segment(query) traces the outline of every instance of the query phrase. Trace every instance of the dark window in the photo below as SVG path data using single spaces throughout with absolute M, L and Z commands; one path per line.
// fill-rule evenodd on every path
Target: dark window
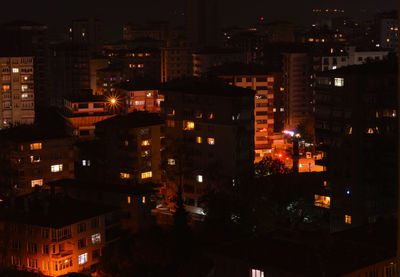
M 102 103 L 94 103 L 94 108 L 103 108 L 104 106 L 104 104 Z
M 268 112 L 264 111 L 258 111 L 260 112 L 256 112 L 256 116 L 265 116 L 269 113 Z
M 268 90 L 268 87 L 266 86 L 256 86 L 256 90 Z
M 88 104 L 78 104 L 78 108 L 81 109 L 87 109 L 88 108 Z
M 256 82 L 267 82 L 267 78 L 263 78 L 259 77 L 261 78 L 256 78 Z

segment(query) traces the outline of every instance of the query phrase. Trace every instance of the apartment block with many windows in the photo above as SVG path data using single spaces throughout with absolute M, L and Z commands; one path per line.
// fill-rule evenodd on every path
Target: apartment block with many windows
M 74 157 L 75 151 L 73 138 L 48 127 L 44 128 L 35 125 L 29 126 L 25 125 L 2 130 L 0 133 L 0 181 L 3 185 L 15 188 L 20 193 L 25 193 L 33 190 L 36 186 L 41 187 L 52 181 L 65 178 L 74 178 Z
M 115 209 L 108 206 L 73 200 L 59 194 L 50 196 L 47 192 L 38 192 L 11 200 L 8 207 L 4 205 L 1 208 L 0 227 L 1 253 L 2 259 L 7 267 L 13 267 L 19 270 L 24 270 L 41 273 L 47 276 L 59 276 L 73 272 L 93 272 L 101 257 L 103 249 L 107 244 L 119 238 L 119 225 L 118 216 Z
M 211 189 L 224 190 L 232 189 L 243 177 L 252 172 L 254 157 L 254 91 L 227 85 L 220 80 L 211 80 L 207 81 L 192 79 L 168 83 L 160 92 L 165 95 L 164 104 L 162 108 L 162 113 L 166 121 L 166 148 L 165 152 L 166 188 L 168 200 L 172 203 L 179 187 L 182 186 L 185 204 L 194 208 L 201 207 L 201 197 Z
M 0 128 L 8 127 L 12 125 L 27 124 L 33 124 L 35 120 L 34 96 L 33 57 L 0 57 L 0 89 L 1 94 L 0 101 Z

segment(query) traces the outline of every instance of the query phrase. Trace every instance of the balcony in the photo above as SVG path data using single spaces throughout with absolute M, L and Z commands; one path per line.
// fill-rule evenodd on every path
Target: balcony
M 52 256 L 51 254 L 52 258 L 58 259 L 59 258 L 63 258 L 69 256 L 73 254 L 73 250 L 63 250 L 65 251 L 60 251 L 60 252 L 56 254 L 52 254 Z

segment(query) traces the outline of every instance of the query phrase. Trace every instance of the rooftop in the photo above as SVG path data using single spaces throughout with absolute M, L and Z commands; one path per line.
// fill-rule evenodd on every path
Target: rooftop
M 97 129 L 108 128 L 137 128 L 163 124 L 164 122 L 157 113 L 152 113 L 140 111 L 136 111 L 125 115 L 118 115 L 114 117 L 101 121 L 95 124 Z
M 34 192 L 30 194 L 19 197 L 15 199 L 15 204 L 13 208 L 10 201 L 8 206 L 4 206 L 1 208 L 0 219 L 11 222 L 42 226 L 53 228 L 60 228 L 66 226 L 88 219 L 114 211 L 114 207 L 91 203 L 72 199 L 60 194 L 51 195 L 51 193 L 47 191 L 41 192 Z
M 155 90 L 160 88 L 161 84 L 157 81 L 150 79 L 140 78 L 142 79 L 135 79 L 131 81 L 127 82 L 120 83 L 118 86 L 119 86 L 119 88 L 130 91 L 145 90 Z
M 215 96 L 238 97 L 253 97 L 255 93 L 253 90 L 249 89 L 242 88 L 226 84 L 226 83 L 219 79 L 208 79 L 191 78 L 185 79 L 174 80 L 167 83 L 162 86 L 160 93 L 163 94 L 163 92 L 181 92 L 187 94 L 210 95 Z

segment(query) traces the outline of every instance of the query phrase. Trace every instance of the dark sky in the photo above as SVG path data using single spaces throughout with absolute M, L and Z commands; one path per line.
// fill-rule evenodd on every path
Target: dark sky
M 120 25 L 129 21 L 139 23 L 152 19 L 167 19 L 172 17 L 175 12 L 184 12 L 184 0 L 85 0 L 22 0 L 18 1 L 8 1 L 2 4 L 7 7 L 3 11 L 0 19 L 0 23 L 18 19 L 32 20 L 38 22 L 47 24 L 54 30 L 62 30 L 73 18 L 96 17 L 103 20 L 106 37 L 119 38 L 121 31 Z M 222 8 L 221 21 L 222 25 L 241 25 L 254 23 L 256 17 L 262 16 L 269 20 L 285 19 L 295 22 L 303 23 L 309 20 L 312 8 L 344 8 L 348 16 L 364 14 L 372 14 L 377 11 L 393 9 L 397 8 L 398 0 L 282 0 L 220 0 Z

